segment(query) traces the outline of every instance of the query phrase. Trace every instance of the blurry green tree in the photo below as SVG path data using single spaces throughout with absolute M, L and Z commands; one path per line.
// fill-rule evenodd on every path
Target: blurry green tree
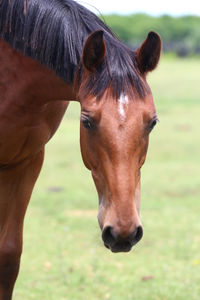
M 118 15 L 106 15 L 102 17 L 105 22 L 109 25 L 121 40 L 133 48 L 137 48 L 150 30 L 156 31 L 161 35 L 163 43 L 163 52 L 175 52 L 179 56 L 184 56 L 189 55 L 200 54 L 200 17 L 196 16 L 190 16 L 174 17 L 167 15 L 156 17 L 144 14 L 135 14 L 133 15 L 124 16 Z

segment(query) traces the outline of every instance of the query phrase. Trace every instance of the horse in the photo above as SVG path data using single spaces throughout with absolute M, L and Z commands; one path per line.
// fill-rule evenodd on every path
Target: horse
M 140 217 L 140 170 L 145 161 L 150 133 L 158 120 L 151 90 L 146 79 L 147 74 L 155 69 L 159 61 L 161 50 L 161 39 L 157 33 L 150 31 L 141 46 L 135 51 L 123 44 L 105 23 L 89 10 L 72 0 L 0 0 L 0 191 L 0 300 L 10 300 L 19 270 L 22 251 L 23 225 L 26 210 L 34 186 L 41 169 L 44 158 L 45 145 L 52 138 L 58 127 L 70 101 L 78 101 L 81 107 L 80 124 L 80 143 L 83 162 L 90 171 L 96 187 L 99 201 L 98 219 L 104 245 L 113 252 L 128 252 L 142 238 L 143 232 Z

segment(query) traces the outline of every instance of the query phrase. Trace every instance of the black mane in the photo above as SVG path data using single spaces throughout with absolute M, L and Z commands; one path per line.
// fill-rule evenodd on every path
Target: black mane
M 140 97 L 143 97 L 145 93 L 145 88 L 139 77 L 136 66 L 136 61 L 134 53 L 119 41 L 108 27 L 93 13 L 73 0 L 0 0 L 0 38 L 6 41 L 15 49 L 47 66 L 55 71 L 57 75 L 69 83 L 73 83 L 77 68 L 79 67 L 78 79 L 81 83 L 82 68 L 80 64 L 80 60 L 84 42 L 90 33 L 97 30 L 103 30 L 106 44 L 106 59 L 99 70 L 88 81 L 85 86 L 86 93 L 92 93 L 99 98 L 110 85 L 114 97 L 119 97 L 121 93 L 130 93 L 134 88 Z

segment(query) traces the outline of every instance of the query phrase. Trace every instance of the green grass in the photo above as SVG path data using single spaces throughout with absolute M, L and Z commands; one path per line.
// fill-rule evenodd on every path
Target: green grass
M 200 300 L 200 182 L 199 178 L 200 154 L 200 84 L 199 80 L 200 60 L 195 59 L 183 60 L 163 58 L 161 63 L 156 71 L 149 75 L 149 80 L 155 97 L 155 101 L 160 122 L 152 133 L 148 155 L 142 174 L 142 219 L 144 227 L 144 236 L 141 242 L 128 254 L 113 254 L 104 248 L 96 218 L 97 206 L 97 195 L 90 175 L 83 165 L 80 153 L 79 142 L 79 107 L 78 103 L 72 103 L 56 135 L 48 145 L 46 151 L 46 160 L 40 177 L 35 188 L 31 202 L 26 217 L 24 239 L 24 253 L 22 259 L 21 269 L 14 293 L 14 300 L 26 299 L 49 300 L 130 300 Z

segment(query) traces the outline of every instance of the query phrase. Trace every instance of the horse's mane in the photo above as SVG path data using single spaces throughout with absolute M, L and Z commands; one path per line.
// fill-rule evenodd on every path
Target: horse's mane
M 63 79 L 69 83 L 73 83 L 76 71 L 79 65 L 79 72 L 78 76 L 79 82 L 81 82 L 82 68 L 80 60 L 84 42 L 90 33 L 97 30 L 103 30 L 106 44 L 106 58 L 104 63 L 94 76 L 90 76 L 85 86 L 86 93 L 92 93 L 99 98 L 110 85 L 114 97 L 119 97 L 121 93 L 129 93 L 134 88 L 140 97 L 144 96 L 145 88 L 137 73 L 135 54 L 118 40 L 106 24 L 101 21 L 97 16 L 90 11 L 73 0 L 0 0 L 0 38 L 6 41 L 16 50 L 20 51 L 25 55 L 37 60 L 44 65 L 52 69 Z

